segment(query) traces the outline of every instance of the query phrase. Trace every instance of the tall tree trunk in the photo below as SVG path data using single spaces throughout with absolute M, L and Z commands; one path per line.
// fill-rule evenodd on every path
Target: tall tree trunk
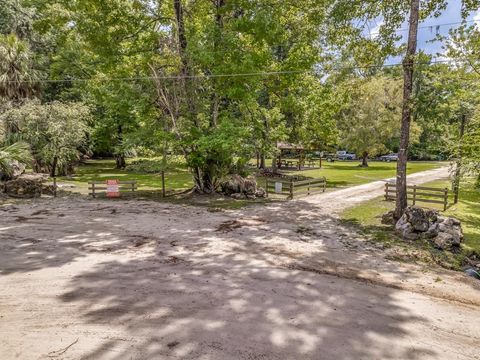
M 182 75 L 181 83 L 183 87 L 183 91 L 184 101 L 187 103 L 188 115 L 192 120 L 195 127 L 199 128 L 199 122 L 198 122 L 196 109 L 194 92 L 194 81 L 188 57 L 187 50 L 188 43 L 187 41 L 185 27 L 183 6 L 182 5 L 181 0 L 173 0 L 174 9 L 177 26 L 177 38 L 179 55 L 182 63 L 181 70 L 181 77 Z
M 367 167 L 369 166 L 368 163 L 368 154 L 369 156 L 368 152 L 364 152 L 362 155 L 362 162 L 361 166 L 363 167 Z
M 126 166 L 125 156 L 123 152 L 123 150 L 121 150 L 117 152 L 116 157 L 116 168 L 119 169 L 124 169 Z M 118 125 L 117 132 L 117 145 L 120 149 L 122 147 L 123 139 L 123 130 L 122 125 Z
M 266 159 L 265 154 L 262 150 L 262 153 L 260 155 L 260 164 L 259 168 L 261 169 L 265 169 L 266 165 Z
M 52 178 L 56 177 L 56 171 L 58 164 L 58 157 L 56 156 L 54 156 L 52 165 L 50 173 L 50 177 Z
M 455 165 L 455 171 L 453 181 L 454 204 L 457 204 L 459 199 L 459 192 L 461 176 L 462 162 L 462 144 L 465 131 L 467 117 L 464 113 L 461 118 L 459 137 L 459 153 L 458 153 Z
M 412 107 L 412 97 L 413 81 L 414 65 L 417 43 L 419 15 L 420 0 L 411 0 L 410 7 L 409 34 L 406 55 L 403 62 L 404 77 L 403 94 L 403 104 L 401 124 L 400 147 L 397 165 L 396 184 L 397 191 L 396 202 L 395 217 L 400 218 L 407 206 L 407 190 L 406 177 L 408 153 Z

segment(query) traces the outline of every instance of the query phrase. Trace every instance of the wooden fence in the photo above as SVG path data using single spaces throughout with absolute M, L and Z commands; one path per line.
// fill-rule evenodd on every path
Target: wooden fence
M 325 192 L 326 186 L 326 178 L 322 178 L 314 179 L 298 180 L 292 179 L 284 179 L 266 178 L 266 191 L 267 197 L 274 194 L 275 195 L 283 196 L 288 199 L 292 199 L 299 196 L 318 194 L 318 193 Z
M 427 187 L 414 185 L 412 186 L 407 186 L 407 199 L 411 201 L 414 206 L 417 202 L 429 203 L 442 204 L 445 212 L 448 206 L 448 188 L 439 188 Z M 385 183 L 385 200 L 390 201 L 396 200 L 396 184 L 392 183 Z
M 89 187 L 88 186 L 89 191 L 89 195 L 90 195 L 95 198 L 99 193 L 106 193 L 107 188 L 107 184 L 106 181 L 90 181 L 89 183 L 88 181 Z M 129 191 L 133 192 L 138 189 L 137 188 L 137 182 L 135 181 L 119 181 L 118 183 L 120 192 L 125 191 Z

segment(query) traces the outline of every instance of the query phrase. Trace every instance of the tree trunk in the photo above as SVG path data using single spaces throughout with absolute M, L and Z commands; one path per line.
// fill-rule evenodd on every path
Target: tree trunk
M 459 137 L 459 150 L 456 161 L 455 167 L 455 171 L 453 181 L 454 204 L 457 204 L 459 199 L 459 192 L 461 176 L 462 164 L 462 144 L 465 131 L 466 123 L 467 116 L 463 114 L 461 119 Z
M 126 167 L 126 163 L 125 156 L 123 154 L 119 154 L 117 155 L 116 156 L 116 168 L 119 169 L 123 169 Z
M 198 123 L 195 101 L 194 81 L 188 58 L 187 49 L 188 44 L 186 36 L 184 18 L 184 12 L 181 0 L 173 0 L 175 15 L 177 26 L 177 38 L 179 49 L 178 49 L 180 58 L 182 63 L 181 70 L 184 100 L 187 104 L 188 112 L 187 117 L 190 117 L 195 127 L 200 128 L 199 121 Z
M 401 124 L 400 146 L 397 167 L 396 184 L 397 192 L 395 214 L 395 218 L 400 218 L 407 206 L 407 191 L 406 176 L 408 153 L 412 107 L 412 97 L 413 81 L 414 65 L 417 43 L 420 0 L 411 0 L 410 7 L 409 33 L 408 38 L 407 51 L 403 63 L 404 76 L 403 95 L 403 104 Z
M 367 167 L 369 166 L 368 163 L 368 152 L 364 152 L 362 155 L 362 162 L 361 166 L 363 167 Z
M 56 170 L 58 163 L 58 158 L 56 155 L 53 160 L 53 161 L 50 173 L 50 177 L 52 178 L 56 177 Z
M 116 156 L 116 168 L 119 169 L 124 169 L 126 166 L 125 156 L 122 150 L 118 150 Z M 123 141 L 123 130 L 122 125 L 118 125 L 117 132 L 117 146 L 121 149 Z

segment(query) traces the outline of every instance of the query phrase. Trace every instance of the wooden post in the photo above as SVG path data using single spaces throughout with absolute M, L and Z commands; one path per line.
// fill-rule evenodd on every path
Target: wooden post
M 55 176 L 53 179 L 53 193 L 54 197 L 57 197 L 57 180 Z
M 165 173 L 162 169 L 161 175 L 162 181 L 162 197 L 164 198 L 166 196 L 165 183 Z
M 444 211 L 448 210 L 447 209 L 448 203 L 448 189 L 449 188 L 445 187 L 444 192 Z
M 307 195 L 310 195 L 310 189 L 311 181 L 308 182 Z
M 416 189 L 417 191 L 416 187 L 418 186 L 414 185 L 413 192 L 413 205 L 417 204 L 416 203 Z
M 96 197 L 95 190 L 95 184 L 96 183 L 92 182 L 92 197 L 94 198 Z

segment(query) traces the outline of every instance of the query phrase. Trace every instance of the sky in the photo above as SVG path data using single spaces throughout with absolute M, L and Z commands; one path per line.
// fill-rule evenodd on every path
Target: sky
M 458 23 L 462 21 L 461 12 L 461 0 L 450 0 L 448 3 L 447 9 L 442 12 L 441 16 L 434 18 L 428 18 L 419 24 L 418 42 L 417 49 L 432 55 L 437 56 L 438 53 L 442 53 L 442 44 L 439 42 L 430 42 L 438 34 L 446 36 L 451 28 L 456 28 L 461 24 L 451 24 L 454 23 Z M 480 27 L 480 8 L 479 10 L 470 14 L 467 19 L 469 25 L 475 24 Z M 372 24 L 370 33 L 373 37 L 378 32 L 378 28 L 382 23 L 381 19 Z M 398 34 L 403 36 L 403 42 L 405 42 L 409 31 L 399 31 Z M 399 58 L 392 58 L 387 61 L 387 63 L 397 63 L 402 60 Z M 406 22 L 401 26 L 401 30 L 405 30 L 408 29 L 408 22 Z

